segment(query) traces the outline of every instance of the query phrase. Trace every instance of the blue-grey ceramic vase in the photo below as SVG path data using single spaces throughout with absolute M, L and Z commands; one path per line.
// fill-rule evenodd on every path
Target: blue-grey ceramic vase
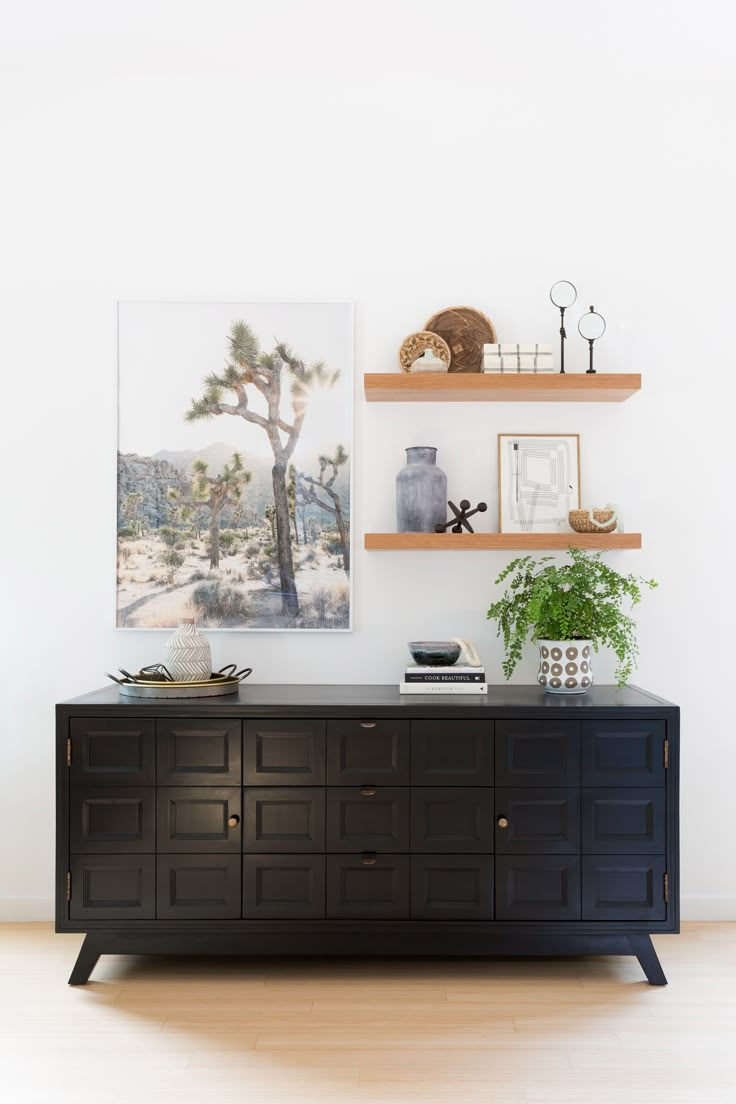
M 436 464 L 437 448 L 421 446 L 406 448 L 407 463 L 397 476 L 397 532 L 434 532 L 436 524 L 445 522 L 447 514 L 447 479 L 445 474 Z

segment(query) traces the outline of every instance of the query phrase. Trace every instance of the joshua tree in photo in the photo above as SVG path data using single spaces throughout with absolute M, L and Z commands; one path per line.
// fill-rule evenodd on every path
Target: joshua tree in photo
M 173 527 L 186 530 L 192 525 L 195 510 L 195 506 L 190 497 L 177 487 L 170 487 L 167 491 L 169 522 Z
M 195 460 L 193 465 L 194 477 L 192 488 L 193 495 L 196 501 L 207 504 L 210 512 L 210 568 L 218 568 L 220 555 L 220 521 L 222 509 L 239 501 L 243 488 L 251 479 L 251 473 L 243 468 L 240 453 L 234 452 L 230 464 L 224 466 L 222 473 L 216 477 L 208 476 L 208 464 L 202 459 Z
M 264 515 L 266 519 L 270 524 L 271 528 L 272 538 L 275 544 L 277 538 L 276 531 L 276 510 L 274 504 L 270 504 L 265 507 Z
M 276 520 L 278 559 L 283 613 L 293 620 L 299 612 L 291 546 L 289 506 L 286 482 L 288 465 L 298 440 L 307 411 L 311 389 L 318 385 L 333 385 L 340 371 L 328 372 L 321 361 L 308 366 L 283 343 L 277 343 L 272 354 L 261 352 L 256 335 L 243 320 L 232 323 L 228 340 L 229 358 L 222 374 L 211 373 L 205 378 L 203 396 L 193 401 L 186 417 L 190 422 L 223 414 L 238 416 L 262 429 L 267 435 L 273 454 L 272 480 Z M 290 378 L 292 417 L 289 423 L 281 415 L 282 384 L 285 371 Z M 253 393 L 252 387 L 265 399 L 267 411 L 265 416 L 250 409 L 249 398 Z M 228 404 L 221 400 L 231 392 L 237 401 Z
M 349 574 L 350 568 L 350 553 L 348 529 L 345 520 L 339 495 L 333 488 L 341 467 L 348 461 L 348 455 L 342 445 L 338 445 L 332 458 L 324 455 L 319 457 L 320 472 L 317 478 L 300 473 L 300 496 L 303 502 L 313 504 L 334 515 L 338 531 L 342 553 L 344 571 Z M 329 503 L 324 500 L 326 495 L 330 499 Z M 331 474 L 327 473 L 331 468 Z
M 123 516 L 129 523 L 133 529 L 136 536 L 141 537 L 143 534 L 143 521 L 139 516 L 139 510 L 143 503 L 144 499 L 143 493 L 139 491 L 134 491 L 126 495 L 122 502 L 121 507 Z

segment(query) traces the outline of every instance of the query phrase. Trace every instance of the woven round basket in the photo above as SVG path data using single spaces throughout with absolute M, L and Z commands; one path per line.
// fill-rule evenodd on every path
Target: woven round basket
M 496 331 L 492 322 L 479 310 L 465 306 L 449 307 L 433 315 L 425 325 L 425 330 L 438 335 L 445 340 L 449 347 L 451 355 L 449 371 L 453 373 L 478 373 L 482 371 L 483 363 L 483 345 L 489 343 L 494 344 L 498 341 Z
M 611 533 L 616 529 L 617 523 L 614 510 L 607 510 L 593 509 L 592 514 L 598 525 L 594 525 L 591 519 L 591 511 L 584 509 L 570 510 L 568 518 L 570 526 L 577 533 Z
M 428 349 L 449 367 L 451 359 L 450 348 L 444 339 L 436 334 L 425 330 L 413 333 L 407 336 L 402 343 L 399 350 L 399 363 L 402 371 L 409 372 L 413 363 Z

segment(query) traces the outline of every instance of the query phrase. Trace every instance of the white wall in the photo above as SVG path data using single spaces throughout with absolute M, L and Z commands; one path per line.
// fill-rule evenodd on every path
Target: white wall
M 114 301 L 118 298 L 352 299 L 356 302 L 355 631 L 350 637 L 211 633 L 216 661 L 252 663 L 260 681 L 394 682 L 409 638 L 456 634 L 474 638 L 498 682 L 500 649 L 484 617 L 504 555 L 490 554 L 411 555 L 362 552 L 362 532 L 393 528 L 393 482 L 407 444 L 436 443 L 454 495 L 493 499 L 497 431 L 579 431 L 582 435 L 584 500 L 621 503 L 628 527 L 644 533 L 644 551 L 610 556 L 615 565 L 658 577 L 662 585 L 640 608 L 642 658 L 637 681 L 683 705 L 683 888 L 686 916 L 736 917 L 736 888 L 727 782 L 733 759 L 733 711 L 727 708 L 734 599 L 729 577 L 734 532 L 733 453 L 734 78 L 731 57 L 736 9 L 723 2 L 455 1 L 332 2 L 27 2 L 4 10 L 0 62 L 2 133 L 0 268 L 2 404 L 2 739 L 0 820 L 2 917 L 50 916 L 53 821 L 52 705 L 103 683 L 103 670 L 152 660 L 164 636 L 113 630 L 113 557 L 116 406 Z M 644 392 L 622 406 L 364 405 L 361 373 L 395 369 L 397 344 L 439 307 L 459 302 L 482 307 L 505 340 L 554 340 L 557 328 L 547 289 L 559 278 L 572 279 L 609 320 L 597 359 L 600 370 L 643 372 Z M 584 369 L 584 343 L 570 338 L 570 369 Z M 517 679 L 530 681 L 531 657 Z

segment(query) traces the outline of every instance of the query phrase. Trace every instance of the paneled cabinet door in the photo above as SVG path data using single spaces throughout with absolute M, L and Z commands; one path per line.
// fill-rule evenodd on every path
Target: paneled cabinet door
M 582 915 L 584 920 L 620 921 L 661 921 L 666 919 L 666 906 L 664 889 L 665 861 L 663 857 L 623 855 L 585 856 L 583 860 L 582 895 L 583 900 Z
M 596 789 L 582 790 L 582 851 L 589 854 L 663 854 L 665 849 L 666 825 L 665 789 L 625 788 Z
M 386 787 L 365 786 L 361 787 L 328 787 L 327 792 L 327 830 L 326 851 L 331 852 L 404 852 L 409 850 L 410 838 L 410 791 L 408 787 Z
M 70 851 L 78 853 L 117 853 L 138 854 L 155 851 L 155 789 L 151 787 L 82 787 L 72 786 L 70 796 Z
M 572 787 L 580 784 L 580 744 L 579 723 L 544 719 L 537 721 L 497 720 L 495 726 L 495 751 L 496 785 L 510 787 Z
M 498 788 L 495 792 L 495 849 L 498 854 L 575 854 L 580 852 L 580 789 L 514 789 Z
M 354 856 L 327 855 L 327 908 L 326 913 L 328 918 L 376 919 L 404 919 L 410 916 L 410 857 L 406 855 L 365 855 Z
M 155 781 L 155 744 L 154 721 L 110 718 L 72 718 L 69 732 L 71 743 L 70 782 L 74 784 L 125 786 L 130 785 L 153 785 Z
M 581 920 L 581 866 L 579 857 L 546 856 L 497 856 L 495 865 L 496 879 L 496 902 L 495 919 L 500 920 L 525 920 L 556 921 Z
M 411 794 L 412 810 L 411 851 L 419 853 L 453 853 L 464 854 L 493 852 L 493 789 L 477 787 L 414 787 Z
M 243 859 L 243 917 L 250 919 L 319 919 L 325 917 L 325 855 L 292 854 L 288 855 L 245 855 Z
M 581 741 L 582 767 L 582 786 L 664 787 L 665 782 L 664 750 L 665 722 L 661 720 L 623 720 L 582 722 Z
M 413 855 L 411 859 L 411 914 L 413 919 L 432 920 L 489 920 L 493 918 L 493 857 L 484 855 Z
M 159 853 L 218 852 L 241 852 L 241 788 L 191 787 L 160 787 L 157 792 L 157 849 Z
M 256 853 L 324 852 L 325 847 L 325 789 L 316 787 L 252 787 L 244 790 L 244 826 L 243 851 Z
M 158 855 L 157 862 L 157 917 L 168 919 L 216 919 L 239 918 L 241 914 L 241 855 L 218 854 Z
M 244 722 L 243 733 L 244 781 L 246 785 L 302 785 L 325 785 L 325 720 L 298 720 L 284 719 L 280 720 L 248 720 Z
M 329 721 L 327 725 L 327 780 L 329 785 L 408 785 L 410 781 L 410 741 L 409 722 L 402 720 L 360 720 Z
M 72 855 L 70 862 L 70 887 L 69 916 L 71 920 L 135 920 L 155 918 L 155 855 L 100 854 L 96 855 Z
M 493 786 L 494 749 L 492 721 L 446 720 L 416 720 L 411 722 L 411 775 L 413 785 L 470 786 Z
M 158 785 L 240 785 L 242 780 L 241 753 L 241 720 L 156 720 L 157 770 Z

